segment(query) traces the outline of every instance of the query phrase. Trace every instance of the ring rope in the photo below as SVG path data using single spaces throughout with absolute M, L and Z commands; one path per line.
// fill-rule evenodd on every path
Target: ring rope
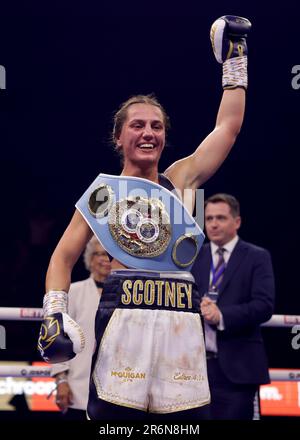
M 6 364 L 8 365 L 0 365 L 0 377 L 21 377 L 25 378 L 38 377 L 51 377 L 51 366 L 44 366 L 16 365 L 12 365 Z
M 0 377 L 22 377 L 26 378 L 37 377 L 51 377 L 51 366 L 27 366 L 5 365 L 0 365 Z M 0 320 L 14 320 L 39 321 L 43 319 L 43 308 L 24 308 L 4 307 L 0 307 Z M 273 315 L 270 320 L 261 325 L 265 327 L 291 327 L 300 323 L 300 315 Z M 300 381 L 300 370 L 290 369 L 269 369 L 271 380 L 282 381 Z
M 43 308 L 27 308 L 5 307 L 0 307 L 0 320 L 14 320 L 35 321 L 39 321 L 43 319 Z M 292 327 L 295 325 L 300 324 L 300 315 L 278 315 L 274 314 L 271 319 L 261 325 L 264 327 Z
M 43 319 L 43 309 L 41 308 L 30 308 L 4 307 L 0 307 L 0 320 L 24 320 L 28 321 L 41 320 Z
M 12 365 L 6 364 L 8 365 L 0 365 L 0 377 L 21 377 L 25 378 L 40 377 L 51 377 L 51 372 L 52 366 L 30 366 L 25 365 L 25 366 Z M 300 369 L 276 369 L 270 368 L 269 370 L 270 376 L 272 381 L 300 381 Z
M 269 320 L 261 325 L 265 327 L 292 327 L 295 325 L 300 325 L 300 315 L 273 315 L 270 320 Z

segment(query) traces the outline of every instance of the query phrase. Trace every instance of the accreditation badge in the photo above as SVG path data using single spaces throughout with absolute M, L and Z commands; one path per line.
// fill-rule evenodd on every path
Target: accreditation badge
M 209 289 L 208 292 L 205 293 L 204 296 L 207 297 L 215 303 L 217 302 L 218 296 L 219 295 L 218 290 L 214 289 Z

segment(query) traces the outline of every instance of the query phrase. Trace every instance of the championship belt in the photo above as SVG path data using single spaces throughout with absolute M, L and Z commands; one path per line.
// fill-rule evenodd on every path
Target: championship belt
M 139 269 L 166 271 L 190 270 L 203 242 L 205 237 L 202 231 L 177 196 L 162 186 L 146 179 L 134 177 L 100 174 L 90 186 L 76 204 L 76 206 L 107 252 L 127 267 Z

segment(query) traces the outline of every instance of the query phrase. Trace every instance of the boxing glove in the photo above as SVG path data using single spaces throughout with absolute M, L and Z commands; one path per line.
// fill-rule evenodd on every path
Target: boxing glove
M 54 363 L 63 362 L 72 359 L 75 355 L 83 350 L 85 344 L 85 340 L 83 332 L 79 325 L 67 314 L 67 302 L 68 296 L 66 292 L 62 291 L 49 291 L 44 297 L 43 305 L 44 317 L 43 323 L 41 325 L 38 341 L 38 349 L 43 359 L 48 362 Z
M 222 85 L 224 89 L 230 89 L 240 87 L 247 89 L 248 84 L 247 65 L 247 52 L 248 54 L 246 39 L 247 35 L 251 28 L 251 24 L 249 20 L 245 18 L 231 15 L 227 15 L 221 17 L 215 21 L 211 27 L 210 33 L 210 37 L 215 57 L 219 63 L 223 63 L 223 72 Z

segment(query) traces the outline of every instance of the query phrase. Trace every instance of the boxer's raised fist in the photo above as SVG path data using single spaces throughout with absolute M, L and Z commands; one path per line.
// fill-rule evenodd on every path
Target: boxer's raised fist
M 211 27 L 210 34 L 211 41 L 214 53 L 216 58 L 219 63 L 223 63 L 230 58 L 247 55 L 247 50 L 246 37 L 251 28 L 251 24 L 249 20 L 245 18 L 231 15 L 225 15 L 216 20 Z
M 247 51 L 246 37 L 251 28 L 251 24 L 249 20 L 245 18 L 231 15 L 225 15 L 216 20 L 211 27 L 210 33 L 210 37 L 215 57 L 219 63 L 223 63 L 223 73 L 222 84 L 224 89 L 232 89 L 237 87 L 241 87 L 247 89 L 248 84 L 247 65 Z

